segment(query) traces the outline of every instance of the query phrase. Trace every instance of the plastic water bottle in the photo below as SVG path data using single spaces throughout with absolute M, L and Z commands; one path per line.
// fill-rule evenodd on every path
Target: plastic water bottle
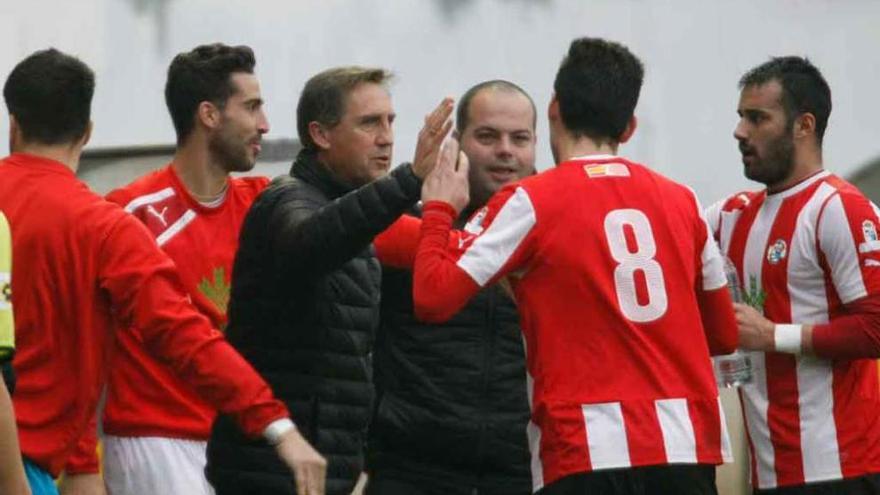
M 752 382 L 752 366 L 750 352 L 738 349 L 731 354 L 716 357 L 715 362 L 717 373 L 718 384 L 725 387 L 737 387 Z M 744 301 L 742 289 L 735 266 L 729 258 L 725 257 L 724 262 L 724 268 L 731 297 L 734 302 L 742 303 Z

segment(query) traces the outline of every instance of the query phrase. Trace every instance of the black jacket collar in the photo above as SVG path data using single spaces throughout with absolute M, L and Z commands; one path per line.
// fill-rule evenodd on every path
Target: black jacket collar
M 298 179 L 317 187 L 331 199 L 339 197 L 355 189 L 355 187 L 338 178 L 322 163 L 318 160 L 315 152 L 310 150 L 303 149 L 298 154 L 291 167 L 290 175 Z

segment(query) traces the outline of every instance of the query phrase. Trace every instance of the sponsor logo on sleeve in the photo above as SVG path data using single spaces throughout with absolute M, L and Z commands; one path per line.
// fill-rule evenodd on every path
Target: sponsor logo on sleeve
M 861 226 L 864 242 L 860 243 L 858 247 L 859 252 L 863 254 L 876 251 L 880 251 L 880 240 L 878 237 L 877 229 L 875 223 L 869 219 L 863 221 Z
M 463 230 L 469 234 L 478 235 L 484 230 L 483 223 L 488 213 L 488 207 L 483 206 L 478 212 L 474 214 L 464 227 Z

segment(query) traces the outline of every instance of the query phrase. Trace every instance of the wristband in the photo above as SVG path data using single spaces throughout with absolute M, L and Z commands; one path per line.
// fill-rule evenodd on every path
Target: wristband
M 295 427 L 294 423 L 288 418 L 281 418 L 270 423 L 263 432 L 263 436 L 269 444 L 274 446 L 279 444 L 284 434 Z
M 776 324 L 774 331 L 774 345 L 775 351 L 780 352 L 794 354 L 801 354 L 802 350 L 802 325 L 790 324 Z

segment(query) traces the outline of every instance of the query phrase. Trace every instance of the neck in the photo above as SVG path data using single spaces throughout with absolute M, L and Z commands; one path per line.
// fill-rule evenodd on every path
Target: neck
M 562 162 L 577 157 L 593 155 L 617 155 L 618 144 L 609 141 L 597 142 L 588 137 L 581 137 L 575 138 L 565 134 L 559 141 L 557 147 L 557 162 Z
M 75 173 L 79 165 L 82 148 L 77 145 L 66 144 L 58 145 L 46 145 L 38 143 L 27 143 L 15 148 L 13 152 L 24 153 L 49 159 L 62 163 Z
M 823 169 L 821 150 L 795 150 L 794 165 L 791 174 L 784 180 L 778 183 L 767 186 L 767 192 L 771 194 L 785 190 L 797 184 Z
M 228 173 L 225 168 L 212 159 L 207 143 L 200 143 L 194 135 L 186 143 L 178 147 L 173 158 L 172 165 L 178 177 L 191 195 L 199 201 L 209 201 L 217 198 L 224 192 L 227 185 Z

